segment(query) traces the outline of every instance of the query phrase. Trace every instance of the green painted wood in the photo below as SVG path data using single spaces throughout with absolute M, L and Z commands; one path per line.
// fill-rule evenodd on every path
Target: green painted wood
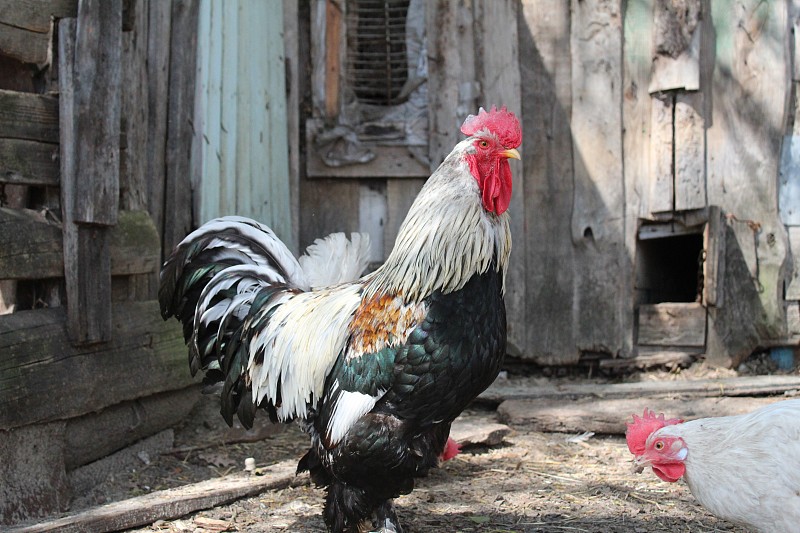
M 199 35 L 209 35 L 198 49 L 199 110 L 201 131 L 194 140 L 201 145 L 195 156 L 200 158 L 198 213 L 196 223 L 201 223 L 218 216 L 234 214 L 252 217 L 272 227 L 281 238 L 291 241 L 292 232 L 289 185 L 287 126 L 282 0 L 240 0 L 224 3 L 220 0 L 203 0 L 200 7 Z

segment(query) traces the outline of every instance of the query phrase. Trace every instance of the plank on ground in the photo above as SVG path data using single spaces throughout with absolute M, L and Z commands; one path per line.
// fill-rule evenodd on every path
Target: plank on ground
M 749 397 L 724 397 L 708 398 L 686 397 L 665 399 L 657 398 L 584 399 L 567 402 L 561 399 L 511 400 L 502 403 L 498 408 L 498 415 L 501 421 L 514 426 L 524 426 L 541 432 L 561 432 L 572 433 L 591 432 L 605 434 L 623 434 L 632 414 L 641 414 L 646 407 L 664 413 L 671 418 L 677 417 L 687 420 L 700 418 L 736 415 L 747 413 L 765 405 L 786 399 L 782 396 L 753 398 Z
M 296 461 L 288 460 L 268 467 L 262 476 L 232 476 L 209 480 L 187 486 L 155 492 L 126 500 L 105 505 L 72 515 L 34 525 L 10 529 L 9 533 L 75 532 L 92 531 L 98 533 L 127 529 L 161 520 L 175 519 L 196 511 L 226 504 L 235 500 L 256 495 L 269 490 L 275 490 L 308 483 L 308 476 L 296 477 Z
M 700 397 L 707 396 L 751 396 L 775 394 L 781 394 L 787 391 L 800 389 L 800 376 L 784 375 L 766 375 L 716 379 L 704 379 L 680 381 L 654 381 L 607 384 L 548 385 L 544 386 L 538 385 L 530 380 L 498 380 L 478 397 L 479 401 L 498 404 L 510 399 L 532 399 L 586 397 L 609 398 L 693 395 Z

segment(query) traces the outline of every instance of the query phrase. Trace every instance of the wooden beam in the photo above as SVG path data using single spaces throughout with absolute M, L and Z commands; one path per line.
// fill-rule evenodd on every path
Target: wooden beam
M 678 365 L 689 366 L 698 356 L 698 354 L 678 351 L 659 351 L 659 352 L 644 354 L 629 358 L 625 358 L 603 359 L 599 361 L 599 367 L 606 369 L 634 368 L 645 369 L 665 365 L 671 366 Z
M 59 140 L 59 99 L 49 96 L 5 90 L 0 90 L 0 138 L 22 139 L 57 144 Z
M 112 337 L 106 345 L 72 346 L 67 335 L 65 309 L 54 308 L 23 311 L 0 317 L 0 399 L 0 429 L 8 429 L 24 425 L 79 416 L 122 402 L 161 392 L 187 387 L 194 382 L 186 365 L 186 353 L 179 324 L 175 321 L 163 322 L 157 301 L 116 303 L 113 310 Z
M 343 22 L 342 7 L 338 0 L 326 0 L 325 39 L 325 110 L 327 118 L 333 118 L 339 115 L 341 64 L 341 38 Z
M 101 506 L 82 512 L 38 524 L 9 529 L 9 533 L 41 533 L 53 531 L 68 533 L 90 531 L 97 533 L 122 530 L 153 523 L 158 520 L 168 520 L 178 518 L 196 511 L 226 504 L 239 499 L 257 495 L 267 491 L 308 484 L 308 476 L 295 476 L 296 460 L 287 460 L 263 469 L 263 475 L 247 476 L 242 474 L 209 480 L 177 488 L 154 492 L 141 496 Z
M 0 0 L 0 22 L 33 32 L 44 33 L 50 32 L 51 26 L 51 17 L 62 18 L 75 17 L 78 10 L 78 0 Z
M 72 60 L 73 108 L 74 117 L 73 145 L 66 147 L 75 151 L 75 172 L 78 177 L 72 185 L 75 189 L 71 219 L 78 223 L 108 226 L 116 223 L 119 200 L 120 134 L 120 106 L 122 11 L 122 0 L 82 0 L 79 5 L 73 57 L 65 57 L 66 61 Z
M 192 228 L 192 181 L 190 160 L 195 91 L 198 5 L 198 0 L 177 0 L 172 3 L 171 21 L 168 102 L 167 111 L 167 131 L 165 163 L 166 167 L 165 184 L 163 246 L 167 254 L 181 241 Z
M 61 239 L 61 227 L 46 215 L 36 211 L 0 208 L 0 279 L 34 279 L 59 278 L 64 276 L 64 266 L 63 243 Z M 161 263 L 159 241 L 155 226 L 146 211 L 120 211 L 119 224 L 109 231 L 109 248 L 111 275 L 116 276 L 157 273 Z
M 5 55 L 25 63 L 35 64 L 37 67 L 42 68 L 46 66 L 48 59 L 48 53 L 50 41 L 50 35 L 47 33 L 39 33 L 30 31 L 7 24 L 0 21 L 0 51 Z
M 762 406 L 784 400 L 782 396 L 764 398 L 743 398 L 739 397 L 709 398 L 688 397 L 664 399 L 656 398 L 586 399 L 571 401 L 549 399 L 543 400 L 514 400 L 506 401 L 498 407 L 498 415 L 500 420 L 513 426 L 524 426 L 535 431 L 575 433 L 590 432 L 605 434 L 623 434 L 632 414 L 640 415 L 646 407 L 664 413 L 669 417 L 675 417 L 687 420 L 700 418 L 726 416 L 748 413 Z
M 685 346 L 696 347 L 704 347 L 705 343 L 706 321 L 706 309 L 699 303 L 661 303 L 659 304 L 640 305 L 638 313 L 639 319 L 638 344 L 671 347 Z
M 724 396 L 752 396 L 781 394 L 789 390 L 800 389 L 800 376 L 754 376 L 732 378 L 673 381 L 634 382 L 614 384 L 589 384 L 540 386 L 529 380 L 498 380 L 478 397 L 479 402 L 498 404 L 509 399 L 526 399 L 596 397 L 611 398 L 632 397 L 630 396 L 665 397 L 684 395 L 693 395 L 697 397 Z
M 60 183 L 58 153 L 59 155 L 59 146 L 55 144 L 19 139 L 0 138 L 0 183 L 52 187 L 58 187 Z

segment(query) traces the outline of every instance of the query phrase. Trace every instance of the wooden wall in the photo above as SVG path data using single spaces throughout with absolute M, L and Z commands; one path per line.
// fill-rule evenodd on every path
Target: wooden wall
M 710 313 L 705 355 L 720 364 L 732 364 L 757 347 L 787 339 L 783 289 L 787 272 L 788 238 L 777 209 L 777 189 L 782 141 L 794 109 L 790 72 L 796 6 L 789 2 L 686 1 L 680 18 L 661 0 L 601 0 L 583 1 L 523 0 L 520 24 L 520 61 L 524 126 L 527 311 L 528 332 L 525 356 L 544 363 L 578 362 L 582 354 L 598 351 L 618 357 L 636 354 L 635 276 L 638 233 L 646 222 L 669 222 L 690 228 L 708 226 L 711 205 L 723 210 L 725 232 L 735 234 L 727 252 L 731 265 L 740 259 L 750 266 L 746 275 L 731 267 L 704 281 L 745 287 L 730 294 L 728 303 L 701 301 Z M 730 344 L 725 338 L 749 321 L 747 338 Z M 684 42 L 672 42 L 682 32 Z
M 192 217 L 189 159 L 194 91 L 197 3 L 192 0 L 162 2 L 139 0 L 0 2 L 0 336 L 0 407 L 0 474 L 6 488 L 0 492 L 0 524 L 62 511 L 70 502 L 67 472 L 175 423 L 190 410 L 196 392 L 186 367 L 179 325 L 162 321 L 155 297 L 162 250 L 169 250 L 191 229 Z M 133 404 L 149 406 L 143 418 L 134 420 L 125 415 Z

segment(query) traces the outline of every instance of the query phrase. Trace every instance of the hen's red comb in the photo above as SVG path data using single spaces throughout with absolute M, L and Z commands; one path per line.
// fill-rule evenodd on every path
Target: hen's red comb
M 485 129 L 497 136 L 503 146 L 507 148 L 516 148 L 521 144 L 522 136 L 520 124 L 516 116 L 512 113 L 504 106 L 498 111 L 495 105 L 491 109 L 488 113 L 482 108 L 480 108 L 478 115 L 469 115 L 464 122 L 461 128 L 461 132 L 468 136 L 472 136 L 477 132 Z
M 683 419 L 666 419 L 664 414 L 656 415 L 654 411 L 645 408 L 643 415 L 640 417 L 633 415 L 633 422 L 627 423 L 626 438 L 627 444 L 629 449 L 634 455 L 638 456 L 644 453 L 647 439 L 653 432 L 668 425 L 673 425 L 682 423 Z

